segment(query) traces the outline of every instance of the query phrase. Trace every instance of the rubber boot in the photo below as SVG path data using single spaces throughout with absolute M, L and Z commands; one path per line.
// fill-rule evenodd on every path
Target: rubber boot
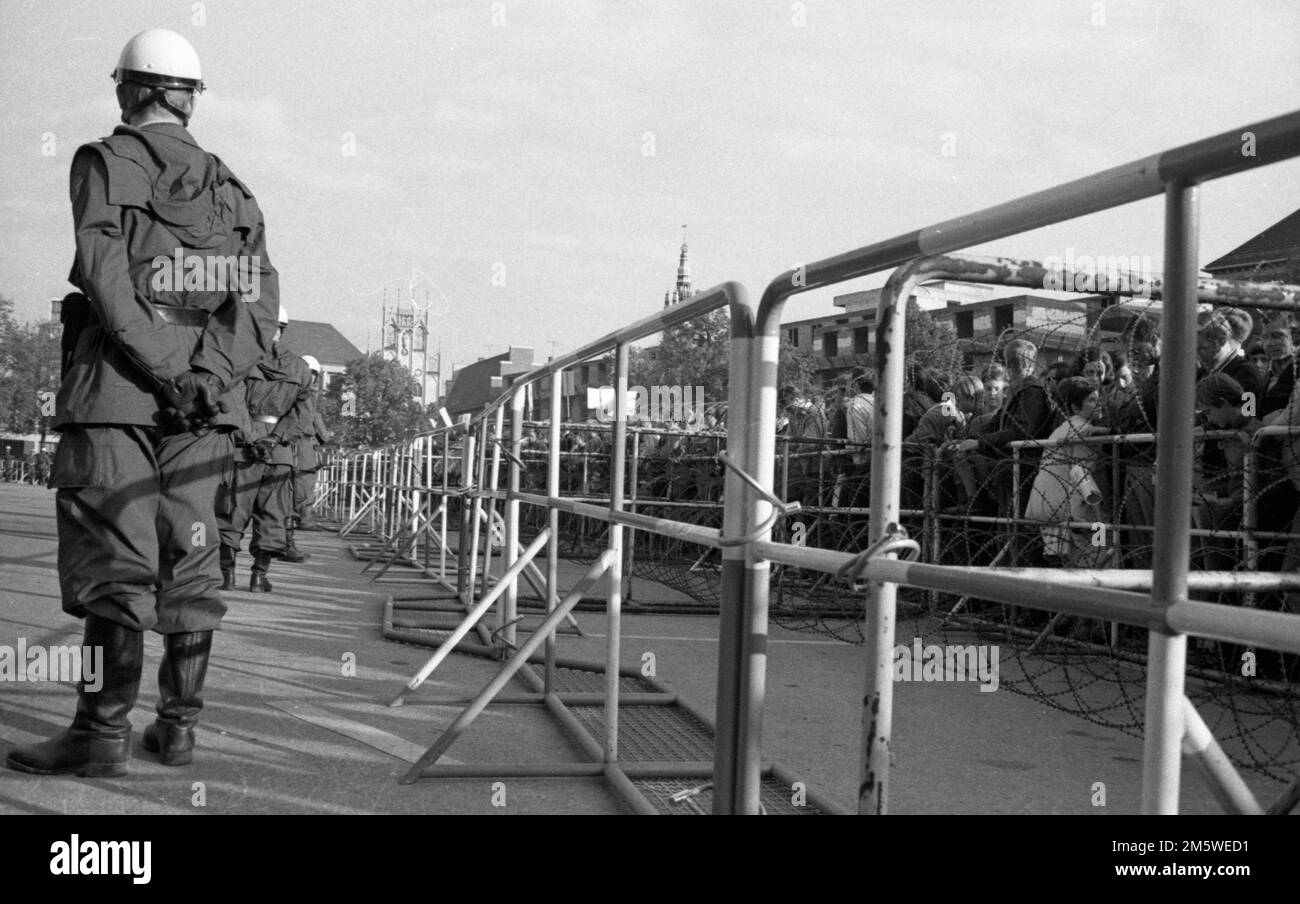
M 212 630 L 168 635 L 164 639 L 164 655 L 158 674 L 160 697 L 157 707 L 158 717 L 145 731 L 143 737 L 143 749 L 158 754 L 162 765 L 179 766 L 188 764 L 193 760 L 194 732 L 203 703 L 201 697 L 212 641 Z
M 267 578 L 272 556 L 268 553 L 259 551 L 254 554 L 254 560 L 251 571 L 251 576 L 249 588 L 249 592 L 272 592 L 272 586 Z
M 295 529 L 293 525 L 294 521 L 291 519 L 286 527 L 286 533 L 287 537 L 285 550 L 280 556 L 283 560 L 293 563 L 299 563 L 304 562 L 310 559 L 310 554 L 304 553 L 298 550 L 295 545 L 294 539 Z
M 220 568 L 223 580 L 219 589 L 223 591 L 235 591 L 235 574 L 237 554 L 237 550 L 222 543 L 220 547 Z
M 91 662 L 101 665 L 97 691 L 89 689 L 84 680 L 78 683 L 78 706 L 71 727 L 52 740 L 13 749 L 6 757 L 6 766 L 19 771 L 38 774 L 76 774 L 87 777 L 112 777 L 126 774 L 130 755 L 130 712 L 138 696 L 143 662 L 143 634 L 91 613 L 84 620 L 84 646 L 91 648 Z M 102 650 L 102 661 L 95 649 Z

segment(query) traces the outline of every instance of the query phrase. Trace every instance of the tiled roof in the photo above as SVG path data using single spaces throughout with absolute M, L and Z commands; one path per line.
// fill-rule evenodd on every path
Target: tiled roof
M 289 351 L 300 356 L 310 354 L 319 360 L 325 366 L 343 367 L 352 361 L 364 357 L 363 353 L 341 334 L 331 323 L 295 320 L 289 323 L 282 345 Z
M 450 414 L 455 415 L 465 412 L 478 413 L 484 405 L 501 393 L 500 389 L 494 390 L 491 386 L 491 378 L 500 375 L 502 363 L 510 360 L 510 353 L 506 352 L 498 355 L 480 360 L 456 371 L 445 406 Z
M 1262 278 L 1269 279 L 1279 278 L 1275 275 L 1265 275 L 1264 271 L 1270 263 L 1276 265 L 1300 259 L 1300 210 L 1297 210 L 1236 248 L 1201 268 L 1211 273 L 1247 269 L 1260 269 Z

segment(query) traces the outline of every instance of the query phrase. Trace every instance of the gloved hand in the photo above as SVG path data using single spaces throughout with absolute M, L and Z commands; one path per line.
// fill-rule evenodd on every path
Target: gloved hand
M 257 440 L 245 447 L 248 456 L 252 461 L 259 462 L 266 462 L 270 461 L 274 449 L 277 444 L 276 438 L 272 436 L 268 436 Z
M 207 427 L 212 418 L 229 410 L 227 404 L 218 398 L 222 391 L 220 383 L 214 375 L 205 372 L 191 371 L 176 378 L 162 386 L 159 395 L 164 404 L 162 416 L 178 431 Z

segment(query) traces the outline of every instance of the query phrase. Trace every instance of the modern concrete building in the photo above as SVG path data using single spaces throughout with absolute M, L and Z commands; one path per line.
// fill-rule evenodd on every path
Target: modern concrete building
M 1038 345 L 1043 364 L 1074 356 L 1085 344 L 1106 337 L 1098 331 L 1098 319 L 1110 300 L 1100 295 L 1032 294 L 1008 294 L 1004 287 L 954 282 L 920 287 L 912 297 L 937 323 L 950 329 L 960 366 L 975 369 L 992 360 L 1000 342 L 1012 336 L 1028 339 Z M 828 383 L 840 374 L 858 367 L 875 367 L 875 326 L 880 289 L 873 289 L 836 296 L 832 302 L 844 312 L 782 324 L 783 337 L 794 346 L 812 348 L 823 381 Z

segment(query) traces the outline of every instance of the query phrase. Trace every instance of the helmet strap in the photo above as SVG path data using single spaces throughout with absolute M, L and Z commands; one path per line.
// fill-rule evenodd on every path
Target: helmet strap
M 154 87 L 152 91 L 133 106 L 123 111 L 121 121 L 125 124 L 129 124 L 131 118 L 143 109 L 155 102 L 173 114 L 180 120 L 183 127 L 188 127 L 189 116 L 169 103 L 166 98 L 166 88 Z

